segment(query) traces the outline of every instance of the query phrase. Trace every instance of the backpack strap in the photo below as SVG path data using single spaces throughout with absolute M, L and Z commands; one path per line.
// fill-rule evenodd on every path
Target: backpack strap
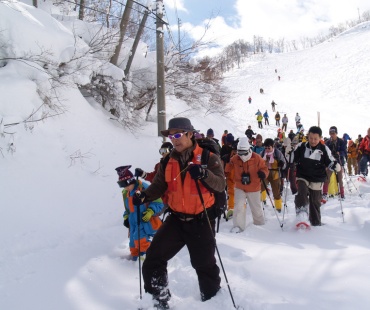
M 207 168 L 208 163 L 210 155 L 210 151 L 208 149 L 204 148 L 203 147 L 201 158 L 201 165 L 203 168 Z
M 163 158 L 163 160 L 161 161 L 161 165 L 164 172 L 169 161 L 171 152 L 168 154 L 167 155 L 167 156 Z

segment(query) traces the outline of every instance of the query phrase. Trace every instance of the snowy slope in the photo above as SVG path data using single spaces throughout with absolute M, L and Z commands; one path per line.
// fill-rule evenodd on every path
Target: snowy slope
M 236 97 L 233 101 L 236 111 L 233 116 L 241 126 L 238 132 L 243 135 L 249 123 L 256 128 L 258 127 L 254 115 L 259 108 L 263 113 L 267 108 L 270 118 L 270 124 L 275 125 L 270 103 L 273 99 L 277 104 L 276 109 L 281 113 L 287 113 L 289 120 L 288 129 L 295 129 L 294 115 L 298 112 L 301 116 L 301 121 L 306 129 L 313 125 L 317 125 L 317 112 L 320 112 L 320 124 L 324 135 L 328 135 L 327 131 L 330 126 L 337 125 L 340 137 L 346 131 L 352 137 L 366 133 L 368 126 L 366 115 L 370 105 L 370 99 L 368 95 L 370 62 L 370 23 L 361 23 L 355 28 L 328 42 L 323 43 L 310 49 L 287 54 L 270 54 L 262 56 L 258 55 L 246 60 L 241 69 L 229 73 L 225 84 L 233 89 Z M 276 129 L 268 128 L 268 135 L 275 137 Z M 247 99 L 250 94 L 253 100 L 249 106 Z M 260 87 L 264 89 L 264 96 L 259 93 Z M 282 77 L 279 82 L 277 76 Z
M 158 149 L 162 140 L 156 136 L 156 123 L 148 123 L 146 127 L 133 134 L 119 127 L 108 114 L 92 102 L 87 102 L 75 88 L 61 90 L 66 113 L 35 125 L 32 131 L 22 126 L 11 127 L 14 134 L 0 138 L 0 145 L 4 156 L 0 156 L 0 250 L 0 309 L 18 310 L 29 309 L 47 310 L 52 309 L 104 310 L 137 309 L 138 305 L 150 308 L 150 296 L 143 294 L 143 301 L 139 301 L 138 264 L 121 258 L 129 253 L 127 231 L 122 225 L 123 205 L 114 167 L 129 164 L 150 171 L 159 158 Z M 331 199 L 323 208 L 323 220 L 327 225 L 302 233 L 293 230 L 294 213 L 293 197 L 288 193 L 283 232 L 270 205 L 265 208 L 267 224 L 261 227 L 253 227 L 248 211 L 248 227 L 242 234 L 230 234 L 231 222 L 222 221 L 217 240 L 218 246 L 236 304 L 245 309 L 366 309 L 370 299 L 368 294 L 370 247 L 370 187 L 354 179 L 346 189 L 347 200 L 343 202 L 344 224 L 339 202 Z M 279 110 L 287 113 L 292 119 L 296 112 L 300 112 L 305 128 L 316 123 L 316 112 L 320 110 L 324 132 L 333 124 L 337 125 L 340 133 L 347 131 L 350 135 L 365 134 L 368 124 L 369 47 L 370 28 L 358 28 L 331 41 L 309 50 L 294 53 L 253 58 L 244 63 L 243 68 L 229 73 L 226 82 L 236 95 L 232 100 L 233 110 L 229 119 L 216 115 L 205 116 L 199 111 L 189 111 L 184 103 L 171 97 L 167 98 L 168 118 L 177 115 L 190 116 L 196 128 L 204 132 L 211 127 L 219 138 L 225 129 L 242 136 L 248 123 L 255 124 L 254 114 L 257 108 L 270 110 L 270 101 L 274 99 Z M 170 305 L 177 309 L 234 309 L 223 275 L 221 293 L 206 303 L 201 302 L 195 273 L 190 264 L 188 254 L 185 248 L 169 264 L 170 289 L 174 295 Z M 32 85 L 22 84 L 4 68 L 0 68 L 1 94 L 0 115 L 7 116 L 9 105 L 21 116 L 32 91 Z M 261 130 L 264 137 L 275 136 L 276 127 Z M 14 143 L 16 150 L 13 154 L 7 151 L 9 143 Z M 275 67 L 282 79 L 279 83 L 274 72 Z M 354 184 L 365 195 L 358 197 Z M 19 94 L 26 94 L 14 97 L 16 81 Z M 265 96 L 258 93 L 259 87 L 265 88 Z M 249 95 L 254 99 L 252 104 L 245 103 Z

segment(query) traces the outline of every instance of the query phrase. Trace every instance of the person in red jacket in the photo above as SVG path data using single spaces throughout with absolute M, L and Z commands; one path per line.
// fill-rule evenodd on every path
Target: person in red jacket
M 367 135 L 363 138 L 359 147 L 359 153 L 363 154 L 362 155 L 359 165 L 360 172 L 363 176 L 367 176 L 368 172 L 368 168 L 367 167 L 369 161 L 370 163 L 370 128 L 368 128 L 367 133 Z
M 265 224 L 265 221 L 260 201 L 261 179 L 265 179 L 269 172 L 265 162 L 257 153 L 253 152 L 247 137 L 241 137 L 237 147 L 237 155 L 233 156 L 228 164 L 226 165 L 225 172 L 228 173 L 232 171 L 234 172 L 235 189 L 235 202 L 233 216 L 233 232 L 240 232 L 246 229 L 246 207 L 245 209 L 246 200 L 251 210 L 254 224 L 257 225 L 261 225 Z

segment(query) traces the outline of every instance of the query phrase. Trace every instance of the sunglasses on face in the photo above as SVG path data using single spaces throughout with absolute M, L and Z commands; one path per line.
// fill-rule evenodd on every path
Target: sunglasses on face
M 161 148 L 159 151 L 160 155 L 162 155 L 170 152 L 170 149 L 168 148 Z
M 187 134 L 187 132 L 183 132 L 179 133 L 176 133 L 172 135 L 170 134 L 169 133 L 168 137 L 170 140 L 177 139 L 181 138 L 183 135 Z

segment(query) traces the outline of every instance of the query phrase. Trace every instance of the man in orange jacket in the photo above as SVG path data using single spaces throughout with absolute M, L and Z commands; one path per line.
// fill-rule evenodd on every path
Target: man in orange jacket
M 233 227 L 232 232 L 240 232 L 246 229 L 246 199 L 252 211 L 253 223 L 256 225 L 263 225 L 265 221 L 260 201 L 261 179 L 265 179 L 269 172 L 265 162 L 258 154 L 253 152 L 248 141 L 248 137 L 244 137 L 239 140 L 237 148 L 237 155 L 233 156 L 228 164 L 226 165 L 225 172 L 229 173 L 233 170 L 234 174 L 235 188 L 234 192 L 235 202 L 233 216 Z
M 151 184 L 146 190 L 137 194 L 136 203 L 151 201 L 160 197 L 167 191 L 170 214 L 154 237 L 146 255 L 143 267 L 144 290 L 152 295 L 157 309 L 169 309 L 168 302 L 171 296 L 168 286 L 167 262 L 177 254 L 186 245 L 190 255 L 191 264 L 197 273 L 202 302 L 215 296 L 220 288 L 220 270 L 216 263 L 215 254 L 215 218 L 210 218 L 211 230 L 204 212 L 204 207 L 210 215 L 215 201 L 214 195 L 209 189 L 220 192 L 225 189 L 225 177 L 220 158 L 215 154 L 210 154 L 206 168 L 201 165 L 201 157 L 203 149 L 198 146 L 193 133 L 194 129 L 189 119 L 181 117 L 170 119 L 168 129 L 160 132 L 170 139 L 174 147 L 167 164 L 160 167 Z M 196 183 L 198 183 L 203 200 L 200 199 Z

